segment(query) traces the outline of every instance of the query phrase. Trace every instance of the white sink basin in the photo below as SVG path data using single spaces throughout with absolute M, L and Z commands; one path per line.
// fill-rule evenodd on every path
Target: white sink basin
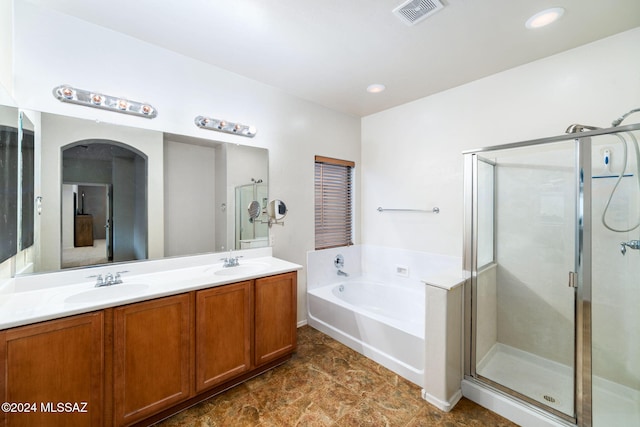
M 141 293 L 150 287 L 149 285 L 144 283 L 128 283 L 120 284 L 108 286 L 98 287 L 69 296 L 65 300 L 66 303 L 78 303 L 99 302 L 123 297 Z
M 233 267 L 222 268 L 215 271 L 214 274 L 221 276 L 228 276 L 245 275 L 254 274 L 267 269 L 270 265 L 265 263 L 250 262 L 245 263 L 241 263 L 240 265 Z

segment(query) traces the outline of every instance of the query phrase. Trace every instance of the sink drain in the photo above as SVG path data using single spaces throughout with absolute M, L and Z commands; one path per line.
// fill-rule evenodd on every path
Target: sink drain
M 553 397 L 548 395 L 544 395 L 543 397 L 545 401 L 552 403 L 556 403 L 556 399 Z

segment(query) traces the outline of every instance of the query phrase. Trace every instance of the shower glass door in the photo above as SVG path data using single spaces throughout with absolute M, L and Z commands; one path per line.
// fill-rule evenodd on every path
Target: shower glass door
M 548 144 L 529 146 L 520 146 L 471 154 L 475 180 L 473 192 L 475 218 L 473 222 L 476 235 L 472 281 L 472 364 L 475 368 L 475 377 L 496 388 L 530 402 L 566 419 L 574 420 L 576 416 L 575 402 L 576 288 L 568 285 L 576 270 L 577 193 L 577 143 L 572 139 Z
M 597 427 L 620 426 L 640 426 L 640 249 L 633 249 L 633 241 L 640 240 L 640 227 L 636 227 L 640 221 L 640 183 L 638 175 L 637 142 L 640 138 L 640 131 L 595 136 L 592 140 L 592 239 L 593 243 L 591 324 L 592 338 L 592 367 L 593 425 Z M 630 247 L 621 243 L 631 243 Z

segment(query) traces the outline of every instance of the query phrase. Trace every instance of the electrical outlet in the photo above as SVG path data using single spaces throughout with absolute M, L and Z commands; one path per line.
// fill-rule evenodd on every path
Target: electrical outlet
M 396 265 L 395 267 L 395 271 L 396 275 L 404 277 L 409 277 L 409 268 L 408 266 Z

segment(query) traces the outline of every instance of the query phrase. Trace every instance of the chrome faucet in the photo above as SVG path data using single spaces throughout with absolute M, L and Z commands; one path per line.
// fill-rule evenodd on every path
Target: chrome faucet
M 102 274 L 100 274 L 96 276 L 88 276 L 91 277 L 96 277 L 96 282 L 95 287 L 100 287 L 105 286 L 105 285 Z
M 107 273 L 104 278 L 104 285 L 106 286 L 110 286 L 114 284 L 114 279 L 112 274 L 111 273 Z
M 334 265 L 337 269 L 337 275 L 340 276 L 348 277 L 347 273 L 341 270 L 343 268 L 344 264 L 344 256 L 340 254 L 338 254 L 334 259 Z
M 225 268 L 239 266 L 239 258 L 242 258 L 242 256 L 238 256 L 232 257 L 229 254 L 229 257 L 221 258 L 222 261 L 224 261 L 223 268 Z
M 621 246 L 620 248 L 622 255 L 626 254 L 627 247 L 631 249 L 640 250 L 640 240 L 632 240 L 628 242 L 621 242 Z
M 96 282 L 95 287 L 110 286 L 123 283 L 121 276 L 121 274 L 129 272 L 127 271 L 120 271 L 115 274 L 115 277 L 112 273 L 108 273 L 103 277 L 101 273 L 96 276 L 88 276 L 91 277 L 96 277 Z

